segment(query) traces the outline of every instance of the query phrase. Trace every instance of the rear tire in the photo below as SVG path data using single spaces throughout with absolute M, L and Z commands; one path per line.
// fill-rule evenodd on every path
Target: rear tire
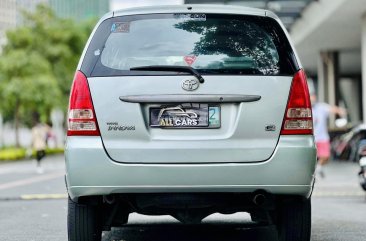
M 364 167 L 362 167 L 360 172 L 359 173 L 359 178 L 360 184 L 363 190 L 366 191 L 366 180 L 365 176 L 366 170 L 365 172 Z
M 310 241 L 311 235 L 311 199 L 297 199 L 295 198 L 290 200 L 282 201 L 278 208 L 277 217 L 277 227 L 278 229 L 279 241 Z
M 102 233 L 101 226 L 99 223 L 97 212 L 97 207 L 89 204 L 81 204 L 74 202 L 69 198 L 68 201 L 68 215 L 67 219 L 68 235 L 68 241 L 101 241 L 101 235 Z

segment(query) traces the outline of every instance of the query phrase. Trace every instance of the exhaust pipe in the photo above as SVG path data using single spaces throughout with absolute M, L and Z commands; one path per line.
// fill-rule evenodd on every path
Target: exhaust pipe
M 253 203 L 258 206 L 261 206 L 265 203 L 267 198 L 266 197 L 264 194 L 256 194 L 253 199 Z

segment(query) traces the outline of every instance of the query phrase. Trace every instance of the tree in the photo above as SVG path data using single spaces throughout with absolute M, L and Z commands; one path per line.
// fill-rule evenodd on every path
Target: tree
M 19 134 L 18 132 L 21 120 L 29 110 L 40 113 L 47 113 L 52 107 L 57 105 L 60 96 L 60 92 L 55 79 L 51 71 L 50 64 L 40 55 L 37 52 L 33 51 L 28 52 L 20 50 L 14 50 L 5 55 L 0 61 L 1 70 L 3 73 L 3 78 L 1 82 L 2 88 L 2 108 L 12 113 L 16 131 L 16 145 L 19 146 Z
M 56 107 L 66 109 L 71 83 L 76 67 L 79 58 L 84 45 L 91 30 L 91 22 L 85 23 L 76 23 L 72 20 L 58 18 L 48 6 L 40 4 L 33 13 L 23 12 L 23 16 L 24 26 L 15 29 L 7 32 L 7 42 L 4 47 L 0 62 L 0 108 L 6 120 L 13 120 L 15 124 L 16 134 L 16 145 L 19 146 L 19 127 L 21 123 L 30 124 L 30 117 L 34 111 L 39 113 L 43 121 L 47 121 L 51 110 Z
M 274 53 L 278 52 L 275 45 L 270 35 L 274 35 L 272 38 L 278 38 L 273 30 L 272 25 L 268 25 L 259 26 L 255 23 L 248 21 L 244 21 L 236 19 L 223 19 L 219 21 L 213 19 L 209 21 L 187 21 L 176 24 L 175 27 L 189 32 L 201 35 L 200 39 L 195 44 L 192 54 L 197 56 L 202 55 L 218 55 L 223 54 L 229 57 L 244 57 L 252 60 L 252 65 L 254 65 L 256 69 L 260 70 L 262 74 L 276 74 L 279 70 L 277 65 L 278 59 Z

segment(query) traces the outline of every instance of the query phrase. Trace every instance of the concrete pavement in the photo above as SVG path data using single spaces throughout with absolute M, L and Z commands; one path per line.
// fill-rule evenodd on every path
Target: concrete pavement
M 34 161 L 24 161 L 0 164 L 0 241 L 44 241 L 48 240 L 59 241 L 67 240 L 66 220 L 67 208 L 66 191 L 63 178 L 64 168 L 63 156 L 54 156 L 45 158 L 43 165 L 45 172 L 41 174 L 37 174 Z M 356 163 L 338 162 L 333 162 L 325 168 L 326 178 L 317 180 L 313 198 L 313 224 L 312 241 L 364 241 L 366 236 L 366 201 L 365 194 L 358 185 L 357 175 L 358 167 Z M 231 215 L 214 214 L 205 219 L 203 225 L 182 225 L 173 218 L 168 216 L 150 217 L 131 213 L 129 224 L 123 228 L 116 228 L 109 232 L 105 232 L 102 240 L 119 240 L 132 241 L 136 240 L 153 241 L 195 240 L 204 241 L 223 240 L 227 241 L 246 240 L 267 241 L 276 240 L 276 231 L 273 226 L 265 227 L 256 225 L 250 222 L 249 214 L 238 213 Z
M 42 162 L 42 166 L 44 170 L 43 174 L 37 173 L 35 160 L 19 161 L 0 164 L 0 241 L 63 241 L 67 240 L 66 220 L 67 210 L 66 190 L 64 182 L 64 158 L 61 154 L 57 156 L 48 156 Z
M 359 167 L 357 163 L 353 163 L 342 161 L 333 161 L 324 167 L 325 178 L 317 177 L 314 192 L 312 197 L 348 197 L 365 196 L 365 192 L 363 191 L 358 183 L 358 177 Z
M 358 177 L 359 167 L 357 163 L 341 162 L 332 162 L 325 167 L 325 178 L 317 178 L 313 197 L 312 218 L 313 222 L 312 229 L 312 241 L 361 241 L 366 240 L 366 193 L 363 191 L 358 183 Z
M 66 191 L 64 180 L 65 167 L 64 164 L 64 159 L 63 155 L 59 155 L 55 156 L 48 156 L 42 160 L 42 167 L 44 172 L 41 174 L 37 174 L 36 164 L 36 160 L 16 161 L 17 162 L 0 163 L 0 199 L 18 199 L 23 195 L 46 194 L 63 194 L 65 197 Z

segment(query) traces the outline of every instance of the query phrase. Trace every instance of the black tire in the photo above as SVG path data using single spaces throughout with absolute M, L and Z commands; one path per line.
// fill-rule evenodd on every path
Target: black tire
M 366 191 L 366 179 L 364 174 L 366 171 L 365 172 L 364 167 L 362 167 L 360 172 L 357 174 L 359 174 L 359 178 L 360 184 L 363 190 Z
M 101 241 L 101 234 L 102 236 L 101 226 L 99 223 L 96 207 L 89 204 L 81 204 L 74 202 L 69 198 L 68 201 L 68 215 L 67 219 L 68 235 L 68 241 Z
M 282 201 L 278 207 L 277 216 L 277 224 L 279 239 L 279 241 L 310 241 L 311 235 L 311 199 L 304 199 L 296 198 L 290 200 Z

